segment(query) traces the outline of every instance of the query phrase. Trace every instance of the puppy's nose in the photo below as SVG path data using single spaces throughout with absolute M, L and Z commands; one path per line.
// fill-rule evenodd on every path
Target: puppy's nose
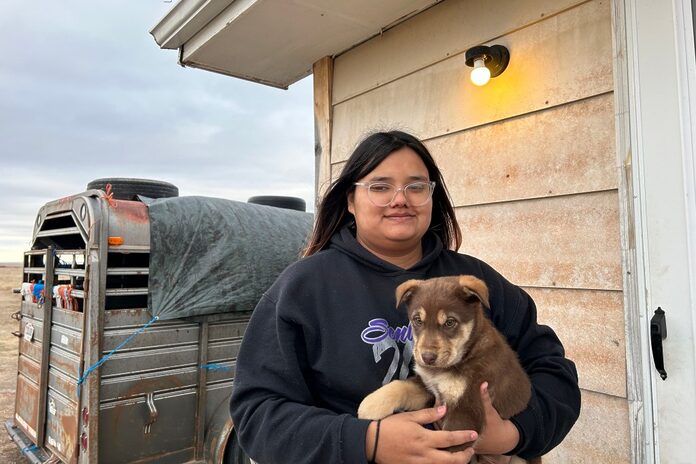
M 430 365 L 434 364 L 437 358 L 437 354 L 433 352 L 424 352 L 420 355 L 422 359 L 425 364 Z

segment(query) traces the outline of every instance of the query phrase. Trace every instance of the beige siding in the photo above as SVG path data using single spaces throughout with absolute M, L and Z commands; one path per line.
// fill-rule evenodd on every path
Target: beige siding
M 462 251 L 483 259 L 515 283 L 524 286 L 621 290 L 622 283 L 618 212 L 618 199 L 616 191 L 606 191 L 586 194 L 457 208 L 456 213 L 463 235 Z
M 629 437 L 629 418 L 627 402 L 623 399 L 587 391 L 583 391 L 581 414 L 579 420 L 561 445 L 544 457 L 543 462 L 547 464 L 582 464 L 595 463 L 628 464 L 630 460 L 628 451 L 630 446 Z
M 331 169 L 322 175 L 336 177 L 356 143 L 369 131 L 400 128 L 423 138 L 442 169 L 465 237 L 461 251 L 484 259 L 513 282 L 524 287 L 537 302 L 540 322 L 553 326 L 577 366 L 584 398 L 581 419 L 568 437 L 544 462 L 629 462 L 630 450 L 628 408 L 626 397 L 626 365 L 618 184 L 620 175 L 616 160 L 613 95 L 611 18 L 610 1 L 546 0 L 497 0 L 494 15 L 488 0 L 446 0 L 381 35 L 335 58 L 332 96 Z M 482 42 L 507 45 L 512 56 L 508 70 L 483 88 L 473 87 L 468 78 L 470 69 L 464 65 L 463 51 Z
M 559 337 L 564 343 L 568 357 L 575 361 L 579 374 L 579 380 L 581 388 L 618 397 L 626 397 L 626 373 L 623 301 L 622 292 L 559 289 L 525 288 L 537 305 L 539 322 L 553 327 Z
M 613 119 L 612 104 L 613 94 L 609 93 L 578 102 L 524 115 L 518 118 L 495 123 L 432 140 L 426 144 L 444 173 L 446 182 L 456 206 L 461 206 L 604 190 L 617 188 L 618 172 L 615 166 L 614 130 L 611 124 L 606 124 Z
M 500 77 L 491 80 L 484 90 L 475 86 L 467 79 L 471 68 L 466 66 L 462 55 L 454 56 L 349 100 L 334 106 L 334 127 L 332 141 L 332 162 L 346 159 L 358 139 L 370 130 L 397 127 L 412 131 L 422 138 L 427 139 L 570 102 L 612 90 L 612 50 L 609 2 L 589 2 L 529 27 L 518 30 L 495 41 L 509 47 L 511 54 L 509 67 Z
M 355 96 L 450 57 L 458 56 L 463 59 L 463 54 L 468 48 L 505 35 L 562 11 L 586 0 L 495 0 L 495 21 L 490 20 L 493 8 L 490 0 L 467 0 L 441 3 L 410 20 L 407 26 L 393 28 L 352 51 L 337 58 L 333 102 L 337 104 Z

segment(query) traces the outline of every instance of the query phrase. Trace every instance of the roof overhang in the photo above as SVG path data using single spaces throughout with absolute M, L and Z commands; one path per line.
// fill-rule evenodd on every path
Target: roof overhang
M 179 49 L 179 61 L 181 65 L 199 68 L 280 88 L 284 88 L 310 74 L 314 63 L 326 56 L 335 56 L 376 35 L 434 4 L 440 0 L 198 0 L 180 0 L 150 32 L 159 46 L 166 49 Z

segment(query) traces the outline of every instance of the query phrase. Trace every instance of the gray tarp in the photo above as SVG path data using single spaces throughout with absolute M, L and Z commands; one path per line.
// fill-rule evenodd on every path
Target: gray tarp
M 193 196 L 147 200 L 150 219 L 150 257 L 148 311 L 162 319 L 166 319 L 233 311 L 250 311 L 283 269 L 298 259 L 310 232 L 313 219 L 313 214 L 266 206 L 213 198 Z

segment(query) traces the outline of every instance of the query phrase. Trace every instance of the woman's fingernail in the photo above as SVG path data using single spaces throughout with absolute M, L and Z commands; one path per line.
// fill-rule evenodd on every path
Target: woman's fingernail
M 437 408 L 437 412 L 441 414 L 446 412 L 446 405 L 442 405 Z
M 484 382 L 483 387 L 485 392 L 487 392 L 488 388 L 488 382 Z
M 472 441 L 477 439 L 477 434 L 476 432 L 472 432 L 471 435 L 471 439 Z

